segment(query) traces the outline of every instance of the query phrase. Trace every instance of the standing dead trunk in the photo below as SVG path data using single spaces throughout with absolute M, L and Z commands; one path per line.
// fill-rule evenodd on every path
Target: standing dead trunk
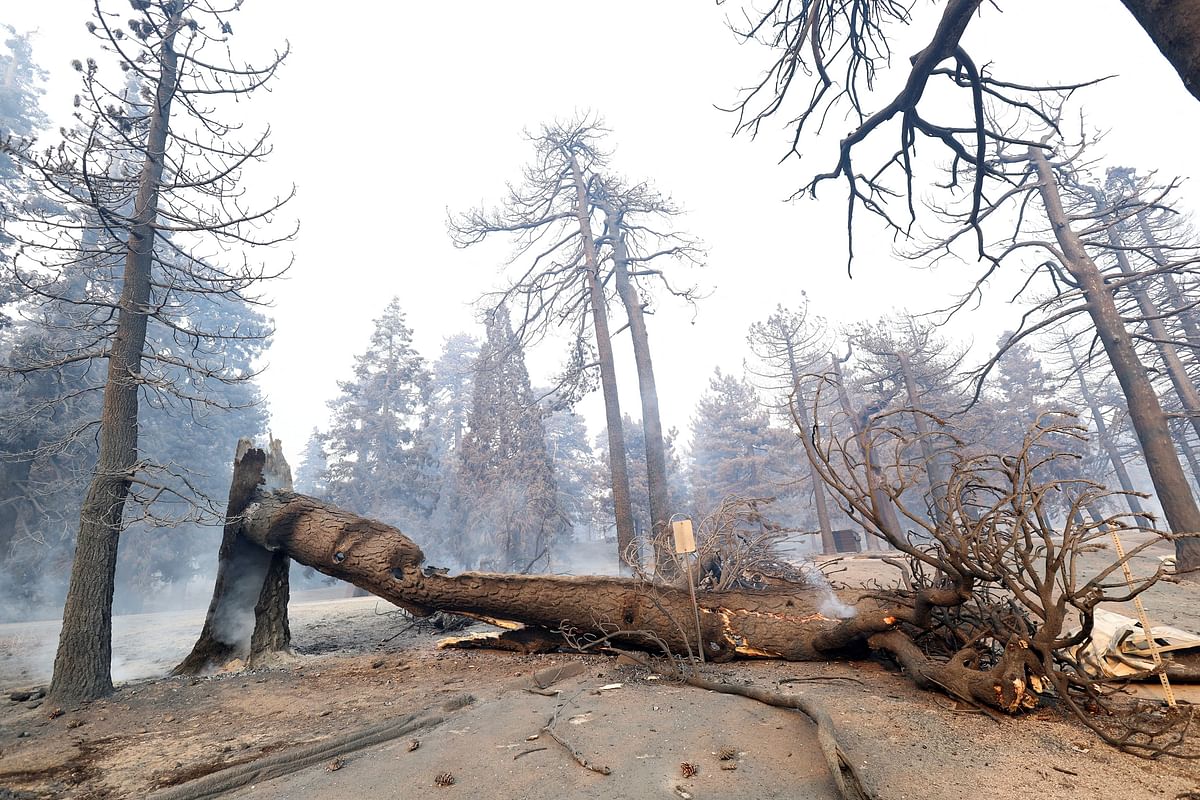
M 1135 494 L 1136 490 L 1125 466 L 1124 461 L 1109 432 L 1103 412 L 1089 386 L 1073 348 L 1068 340 L 1066 346 L 1083 398 L 1088 407 L 1097 430 L 1097 437 L 1108 458 L 1118 479 L 1131 513 L 1137 515 L 1142 513 L 1140 502 Z
M 269 553 L 241 536 L 242 517 L 258 488 L 263 482 L 267 456 L 263 450 L 254 448 L 251 439 L 242 438 L 237 445 L 214 589 L 202 631 L 191 652 L 171 673 L 176 675 L 196 674 L 245 654 L 247 644 L 258 629 L 268 632 L 276 626 L 269 620 L 260 624 L 255 620 L 258 612 L 278 618 L 279 606 L 264 598 L 279 593 L 271 588 L 271 577 L 278 554 Z M 286 604 L 281 609 L 286 627 Z
M 1145 284 L 1133 281 L 1128 286 L 1161 359 L 1165 370 L 1193 430 L 1200 436 L 1200 395 L 1191 380 L 1167 329 L 1159 309 L 1151 298 Z M 1124 250 L 1124 243 L 1116 227 L 1118 222 L 1114 221 L 1107 228 L 1107 238 L 1112 245 L 1120 273 L 1128 278 L 1137 275 Z M 1094 189 L 1091 195 L 1098 211 L 1105 206 L 1104 196 Z
M 574 151 L 563 147 L 563 153 L 569 164 L 576 189 L 575 213 L 578 221 L 585 261 L 584 279 L 587 283 L 601 377 L 601 385 L 605 404 L 610 470 L 619 563 L 622 571 L 631 571 L 634 565 L 631 560 L 635 541 L 625 442 L 618 392 L 613 351 L 607 316 L 607 302 L 600 284 L 598 259 L 589 214 L 590 207 L 585 179 Z
M 922 413 L 915 379 L 908 353 L 896 353 L 905 384 L 907 397 L 920 443 L 927 479 L 929 484 L 934 520 L 939 525 L 945 521 L 945 500 L 948 480 L 939 455 L 935 449 L 926 415 Z
M 864 461 L 864 471 L 875 516 L 874 522 L 881 527 L 882 536 L 866 535 L 865 549 L 885 550 L 885 537 L 898 541 L 902 539 L 900 525 L 892 500 L 882 485 L 882 475 L 869 435 L 869 417 L 853 408 L 846 389 L 840 361 L 835 357 L 831 358 L 839 402 L 848 419 Z
M 1173 318 L 1178 321 L 1184 332 L 1187 348 L 1193 363 L 1200 363 L 1200 357 L 1195 350 L 1200 347 L 1200 325 L 1197 321 L 1196 310 L 1193 304 L 1188 302 L 1174 275 L 1169 271 L 1163 271 L 1160 277 L 1164 291 L 1174 313 Z M 1156 265 L 1160 267 L 1165 266 L 1168 262 L 1158 243 L 1157 237 L 1149 221 L 1147 212 L 1143 210 L 1137 213 L 1138 224 Z
M 836 544 L 833 536 L 824 483 L 820 476 L 816 463 L 808 447 L 804 449 L 809 465 L 809 472 L 813 487 L 814 505 L 817 516 L 820 536 L 822 554 L 833 554 L 837 552 Z M 808 413 L 808 408 L 801 391 L 801 375 L 795 352 L 795 344 L 790 339 L 786 345 L 787 357 L 793 392 L 792 405 L 802 428 L 801 436 L 808 437 L 812 435 L 812 423 Z
M 1200 532 L 1200 511 L 1179 461 L 1162 407 L 1135 349 L 1103 276 L 1075 233 L 1063 208 L 1053 169 L 1041 147 L 1031 146 L 1027 155 L 1037 172 L 1039 192 L 1063 258 L 1063 265 L 1081 289 L 1090 317 L 1124 393 L 1132 422 L 1145 455 L 1147 466 L 1169 526 L 1176 534 Z M 1180 573 L 1200 569 L 1200 538 L 1181 538 L 1176 540 L 1177 569 Z
M 275 552 L 272 556 L 255 610 L 255 626 L 250 642 L 248 665 L 252 667 L 263 666 L 279 656 L 289 654 L 291 641 L 288 616 L 290 559 L 286 554 Z M 293 480 L 291 470 L 283 454 L 281 442 L 276 439 L 271 439 L 263 471 L 263 482 L 267 489 L 293 490 Z
M 154 102 L 148 106 L 149 127 L 125 253 L 122 289 L 118 303 L 116 328 L 108 352 L 108 365 L 98 437 L 98 459 L 81 510 L 79 530 L 50 690 L 51 698 L 64 705 L 100 697 L 112 691 L 111 665 L 112 604 L 118 546 L 125 504 L 138 459 L 138 393 L 141 386 L 142 356 L 146 338 L 160 186 L 164 170 L 166 142 L 178 77 L 178 57 L 173 48 L 176 34 L 182 24 L 183 5 L 176 5 L 167 20 L 158 58 L 160 69 Z
M 617 213 L 610 202 L 603 201 L 598 204 L 605 214 L 607 234 L 613 250 L 614 282 L 627 314 L 639 385 L 644 437 L 650 519 L 650 540 L 653 544 L 656 573 L 669 579 L 675 576 L 677 569 L 672 549 L 668 544 L 666 535 L 671 515 L 665 451 L 658 397 L 643 306 L 640 295 L 629 277 L 628 252 Z

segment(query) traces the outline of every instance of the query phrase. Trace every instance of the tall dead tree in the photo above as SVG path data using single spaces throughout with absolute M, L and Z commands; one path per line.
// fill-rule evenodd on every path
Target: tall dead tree
M 602 240 L 611 265 L 614 284 L 627 316 L 639 385 L 644 436 L 651 530 L 648 536 L 654 547 L 655 570 L 670 577 L 677 567 L 672 550 L 666 544 L 666 534 L 672 514 L 668 481 L 666 451 L 646 321 L 650 293 L 646 285 L 653 279 L 669 294 L 693 303 L 694 288 L 676 288 L 664 271 L 667 261 L 699 263 L 699 245 L 682 234 L 659 229 L 657 224 L 680 214 L 676 206 L 646 184 L 623 186 L 611 178 L 595 182 L 592 193 L 593 201 L 603 216 L 604 232 Z
M 1064 207 L 1058 170 L 1070 170 L 1082 151 L 1052 152 L 1044 142 L 999 149 L 994 164 L 1007 171 L 1012 188 L 1000 202 L 989 205 L 989 216 L 1008 202 L 1038 201 L 1050 230 L 1030 236 L 1030 230 L 1018 230 L 1010 236 L 1009 243 L 991 257 L 996 264 L 1014 253 L 1034 248 L 1053 257 L 1038 268 L 1048 270 L 1061 290 L 1038 306 L 1045 315 L 1009 338 L 1009 344 L 1075 315 L 1085 314 L 1100 341 L 1120 385 L 1159 500 L 1172 531 L 1180 535 L 1200 531 L 1200 511 L 1178 459 L 1162 405 L 1136 349 L 1130 331 L 1117 306 L 1113 295 L 1142 279 L 1138 276 L 1107 279 L 1090 253 L 1113 249 L 1101 214 L 1069 214 Z M 1181 573 L 1200 569 L 1200 540 L 1184 537 L 1176 541 L 1178 569 Z M 1082 234 L 1075 228 L 1087 224 Z
M 811 396 L 804 385 L 825 371 L 824 359 L 829 350 L 823 320 L 809 316 L 807 296 L 796 310 L 785 309 L 781 304 L 765 321 L 752 324 L 747 338 L 751 351 L 760 363 L 752 371 L 754 375 L 766 381 L 765 389 L 786 392 L 786 399 L 782 409 L 795 409 L 801 436 L 809 436 L 813 425 L 809 410 Z M 825 487 L 820 478 L 816 463 L 809 457 L 808 463 L 822 552 L 828 554 L 836 552 Z
M 878 401 L 886 405 L 898 402 L 909 411 L 922 453 L 932 503 L 930 511 L 935 517 L 944 513 L 942 508 L 948 477 L 945 455 L 934 446 L 945 438 L 936 436 L 930 425 L 937 413 L 951 407 L 955 393 L 954 387 L 966 350 L 955 351 L 946 341 L 938 336 L 935 326 L 917 321 L 910 315 L 885 318 L 875 325 L 859 325 L 850 336 L 854 348 L 859 354 L 857 362 L 862 382 L 879 387 L 882 394 Z
M 39 263 L 25 274 L 25 290 L 46 297 L 56 276 L 68 268 L 86 266 L 103 290 L 74 303 L 91 314 L 92 345 L 48 364 L 27 364 L 26 370 L 83 362 L 107 362 L 101 417 L 97 431 L 98 457 L 83 506 L 50 694 L 61 703 L 73 703 L 111 692 L 111 614 L 118 543 L 132 497 L 143 508 L 167 496 L 211 512 L 207 498 L 196 498 L 187 476 L 171 465 L 156 465 L 139 456 L 139 394 L 199 409 L 215 404 L 204 392 L 205 383 L 249 381 L 253 376 L 226 369 L 221 353 L 228 342 L 269 335 L 237 329 L 199 329 L 191 309 L 217 295 L 251 299 L 250 288 L 273 272 L 243 260 L 224 265 L 208 255 L 287 240 L 261 232 L 264 225 L 288 198 L 278 198 L 253 212 L 228 198 L 242 196 L 242 172 L 269 153 L 265 133 L 240 143 L 237 122 L 222 121 L 212 109 L 214 98 L 239 99 L 270 83 L 287 53 L 276 53 L 262 67 L 224 61 L 214 55 L 231 40 L 230 10 L 202 0 L 149 0 L 117 12 L 96 0 L 89 30 L 113 61 L 89 59 L 73 62 L 83 79 L 76 127 L 64 130 L 61 144 L 41 150 L 5 144 L 64 210 L 29 210 L 23 222 L 23 254 Z M 147 346 L 150 325 L 179 348 Z
M 859 514 L 857 520 L 863 524 L 866 532 L 865 549 L 880 549 L 884 543 L 902 537 L 902 529 L 894 505 L 895 497 L 888 494 L 888 483 L 884 480 L 876 445 L 878 438 L 873 429 L 876 422 L 876 414 L 883 409 L 870 406 L 856 409 L 849 396 L 843 364 L 850 360 L 851 351 L 842 359 L 830 353 L 831 375 L 845 423 L 852 432 L 863 469 L 865 495 L 869 500 L 872 513 L 868 515 Z M 802 436 L 811 464 L 816 458 L 809 439 Z M 870 525 L 873 521 L 878 527 L 874 533 Z
M 503 208 L 492 210 L 477 209 L 450 219 L 449 229 L 456 246 L 466 247 L 498 234 L 512 235 L 518 246 L 511 263 L 520 263 L 519 272 L 508 288 L 484 298 L 493 308 L 505 303 L 512 313 L 515 339 L 524 345 L 540 340 L 550 328 L 562 325 L 572 330 L 575 338 L 570 363 L 563 381 L 575 388 L 585 383 L 585 376 L 598 368 L 605 407 L 611 481 L 619 563 L 629 570 L 634 546 L 634 529 L 624 437 L 608 313 L 609 300 L 592 223 L 592 206 L 589 189 L 605 166 L 607 156 L 599 146 L 605 132 L 599 122 L 583 118 L 569 123 L 544 126 L 539 134 L 530 137 L 536 155 L 532 165 L 525 167 L 523 185 L 511 188 Z

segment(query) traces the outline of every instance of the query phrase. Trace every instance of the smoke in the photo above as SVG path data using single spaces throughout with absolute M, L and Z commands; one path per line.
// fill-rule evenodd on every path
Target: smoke
M 856 607 L 845 603 L 836 595 L 831 584 L 828 579 L 816 564 L 810 559 L 796 565 L 804 576 L 806 583 L 816 589 L 819 593 L 818 612 L 823 616 L 836 619 L 850 619 L 857 615 Z

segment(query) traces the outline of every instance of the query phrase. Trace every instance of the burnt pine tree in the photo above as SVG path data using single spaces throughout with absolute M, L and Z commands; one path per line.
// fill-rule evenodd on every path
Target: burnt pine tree
M 626 313 L 638 378 L 642 415 L 642 434 L 650 526 L 646 529 L 654 546 L 655 571 L 668 575 L 676 569 L 676 559 L 666 543 L 666 533 L 672 512 L 667 463 L 667 449 L 660 417 L 658 395 L 649 342 L 647 311 L 655 288 L 694 303 L 695 288 L 675 286 L 666 271 L 672 262 L 699 263 L 700 247 L 687 236 L 669 230 L 669 222 L 681 213 L 675 204 L 645 183 L 628 186 L 611 178 L 593 182 L 592 200 L 603 215 L 603 241 L 617 292 Z
M 424 423 L 429 391 L 429 375 L 424 359 L 412 346 L 412 331 L 407 325 L 397 297 L 393 298 L 375 324 L 367 349 L 355 357 L 352 379 L 339 382 L 340 395 L 329 403 L 333 415 L 326 439 L 328 465 L 324 478 L 330 498 L 338 504 L 406 528 L 428 517 L 437 498 L 431 474 L 430 445 L 425 435 Z
M 810 436 L 813 424 L 811 404 L 816 400 L 811 388 L 812 382 L 826 371 L 829 344 L 823 320 L 809 315 L 807 296 L 796 309 L 786 309 L 780 304 L 767 319 L 751 325 L 747 339 L 751 351 L 759 363 L 755 367 L 754 375 L 764 382 L 760 387 L 783 395 L 781 407 L 794 415 L 801 436 Z M 819 475 L 818 466 L 806 451 L 822 553 L 836 553 L 826 489 Z
M 83 79 L 73 128 L 61 130 L 61 142 L 45 148 L 6 140 L 4 147 L 64 210 L 24 207 L 18 221 L 23 255 L 37 264 L 16 266 L 26 291 L 47 296 L 62 269 L 87 264 L 98 287 L 110 288 L 76 305 L 91 327 L 88 346 L 41 364 L 23 364 L 24 371 L 84 362 L 106 364 L 96 466 L 84 500 L 51 691 L 59 702 L 75 702 L 111 692 L 111 609 L 118 542 L 129 498 L 149 503 L 172 493 L 183 501 L 196 495 L 174 467 L 150 463 L 141 453 L 138 436 L 141 400 L 171 395 L 188 405 L 213 405 L 208 386 L 253 377 L 227 369 L 220 358 L 224 341 L 262 334 L 233 328 L 200 329 L 191 310 L 195 298 L 223 294 L 247 298 L 254 285 L 273 272 L 244 258 L 226 262 L 212 256 L 286 240 L 291 231 L 275 236 L 265 227 L 289 196 L 278 197 L 257 208 L 228 200 L 243 193 L 243 172 L 268 153 L 266 132 L 242 140 L 242 124 L 222 117 L 236 101 L 271 82 L 287 53 L 274 53 L 262 67 L 218 57 L 232 40 L 231 13 L 199 0 L 143 0 L 118 10 L 96 0 L 89 28 L 107 57 L 73 62 Z M 151 326 L 181 346 L 166 353 L 148 345 Z
M 508 288 L 485 299 L 493 309 L 504 303 L 513 315 L 515 336 L 525 345 L 539 340 L 553 327 L 565 327 L 575 340 L 562 384 L 569 396 L 587 385 L 587 378 L 598 370 L 605 404 L 613 509 L 616 522 L 618 557 L 626 569 L 634 535 L 625 442 L 608 313 L 609 298 L 599 250 L 590 190 L 602 176 L 608 161 L 600 143 L 606 132 L 597 120 L 579 119 L 567 123 L 544 126 L 539 134 L 530 137 L 536 155 L 525 169 L 521 186 L 510 186 L 504 206 L 494 210 L 477 209 L 449 219 L 450 233 L 457 247 L 468 247 L 496 234 L 510 235 L 516 243 L 517 274 Z
M 528 572 L 540 563 L 548 563 L 552 546 L 569 525 L 569 518 L 562 508 L 547 448 L 542 406 L 534 399 L 521 345 L 514 333 L 504 305 L 488 313 L 486 340 L 476 361 L 472 404 L 466 433 L 459 450 L 459 487 L 472 506 L 465 532 L 473 546 L 463 548 L 485 567 L 511 572 Z

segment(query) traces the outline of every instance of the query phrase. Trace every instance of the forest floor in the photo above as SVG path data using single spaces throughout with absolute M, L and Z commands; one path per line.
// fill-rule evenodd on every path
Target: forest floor
M 290 610 L 297 659 L 271 670 L 231 671 L 200 678 L 159 677 L 187 652 L 202 623 L 203 611 L 118 618 L 113 650 L 125 681 L 111 698 L 76 708 L 51 708 L 44 700 L 8 700 L 11 691 L 44 684 L 58 626 L 34 623 L 0 626 L 0 798 L 141 798 L 225 769 L 426 710 L 444 719 L 431 727 L 228 793 L 235 798 L 493 797 L 508 798 L 836 798 L 808 718 L 795 712 L 676 684 L 637 665 L 602 655 L 528 655 L 480 650 L 437 649 L 441 634 L 415 625 L 375 598 L 313 600 L 299 595 Z M 1200 798 L 1200 764 L 1172 759 L 1145 761 L 1115 751 L 1054 707 L 997 722 L 938 695 L 919 691 L 892 667 L 882 662 L 791 663 L 761 661 L 705 666 L 706 677 L 801 693 L 827 710 L 846 749 L 875 798 L 994 798 Z M 1164 585 L 1152 589 L 1145 602 L 1154 621 L 1194 629 L 1200 617 L 1200 586 Z M 888 566 L 869 559 L 847 559 L 841 582 L 891 581 Z M 545 668 L 575 664 L 582 668 L 546 690 L 528 691 Z M 554 730 L 590 763 L 610 768 L 608 775 L 587 770 L 542 729 L 557 712 Z M 684 778 L 682 764 L 695 764 L 696 774 Z M 436 784 L 444 773 L 454 777 L 452 786 Z

